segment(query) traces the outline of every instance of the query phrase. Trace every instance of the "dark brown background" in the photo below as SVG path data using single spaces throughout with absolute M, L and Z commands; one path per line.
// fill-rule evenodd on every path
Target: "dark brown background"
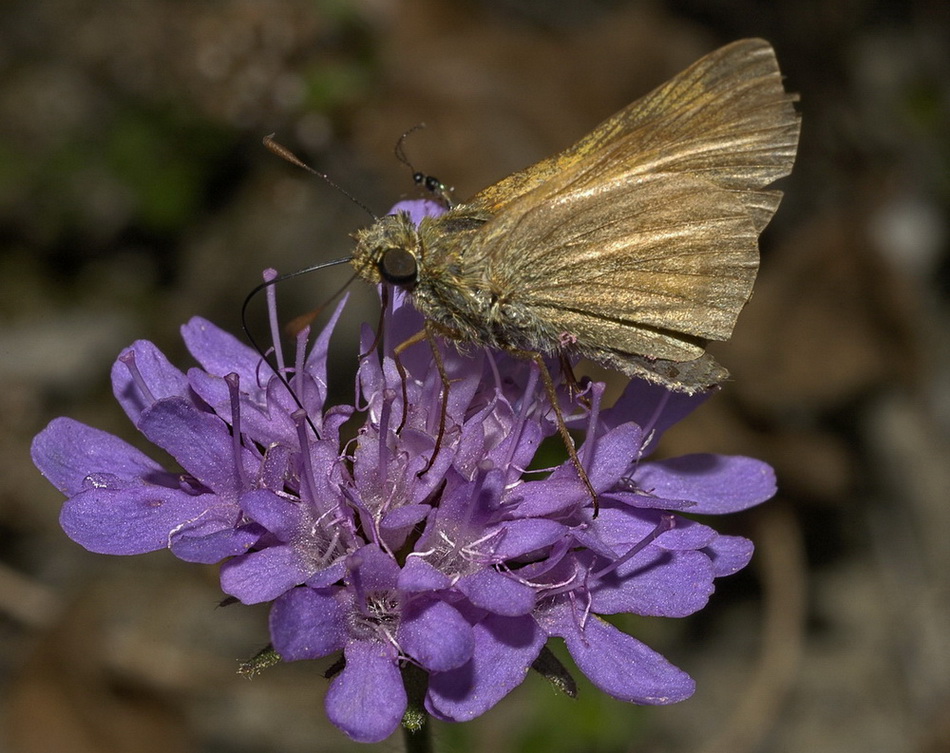
M 438 749 L 458 751 L 826 751 L 864 753 L 950 750 L 950 410 L 947 225 L 950 190 L 950 52 L 946 3 L 857 0 L 602 2 L 375 0 L 176 1 L 8 0 L 0 28 L 0 680 L 4 710 L 0 750 L 13 753 L 331 751 L 354 747 L 325 721 L 320 700 L 325 684 L 316 663 L 281 666 L 250 682 L 234 674 L 235 664 L 267 642 L 264 609 L 219 608 L 215 570 L 178 563 L 167 553 L 124 559 L 93 556 L 67 540 L 56 524 L 61 498 L 30 465 L 28 442 L 53 416 L 66 414 L 131 438 L 133 431 L 108 393 L 108 370 L 116 353 L 135 338 L 152 339 L 184 366 L 176 328 L 195 313 L 237 330 L 240 303 L 265 266 L 287 270 L 345 255 L 366 214 L 337 193 L 264 151 L 259 139 L 271 131 L 379 213 L 412 189 L 407 170 L 392 157 L 398 134 L 424 120 L 406 147 L 416 165 L 452 184 L 460 198 L 572 142 L 606 116 L 720 44 L 745 36 L 764 36 L 774 44 L 790 89 L 800 92 L 804 126 L 800 154 L 785 201 L 764 237 L 761 279 L 730 344 L 716 350 L 736 380 L 668 438 L 666 452 L 709 450 L 757 455 L 779 469 L 781 495 L 759 510 L 721 522 L 720 528 L 752 536 L 759 547 L 750 571 L 722 583 L 709 610 L 683 621 L 638 621 L 628 627 L 696 676 L 695 698 L 674 708 L 640 709 L 609 701 L 587 686 L 578 702 L 560 698 L 535 676 L 477 723 L 437 727 Z M 341 269 L 282 286 L 282 311 L 299 314 L 346 279 Z M 351 383 L 343 366 L 334 377 L 342 397 Z

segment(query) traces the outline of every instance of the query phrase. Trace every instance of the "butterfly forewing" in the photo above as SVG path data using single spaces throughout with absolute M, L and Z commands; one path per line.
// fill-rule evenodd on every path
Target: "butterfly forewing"
M 765 40 L 746 38 L 712 52 L 669 81 L 614 115 L 570 148 L 506 178 L 476 195 L 467 206 L 496 212 L 521 195 L 543 184 L 561 171 L 587 165 L 592 156 L 609 152 L 623 156 L 621 161 L 626 167 L 702 173 L 721 186 L 746 191 L 760 188 L 789 173 L 795 157 L 800 122 L 792 104 L 797 98 L 784 91 L 775 53 Z M 777 198 L 767 203 L 773 213 L 778 203 Z M 619 142 L 626 142 L 615 152 Z
M 686 381 L 727 375 L 704 351 L 707 340 L 728 340 L 738 314 L 749 298 L 758 266 L 758 235 L 778 206 L 781 194 L 763 188 L 792 169 L 800 122 L 792 104 L 796 97 L 785 93 L 772 48 L 762 40 L 743 40 L 716 51 L 604 123 L 568 150 L 498 183 L 444 217 L 446 224 L 466 215 L 488 220 L 462 243 L 446 242 L 440 254 L 455 261 L 461 271 L 451 284 L 472 289 L 488 289 L 502 305 L 492 327 L 494 343 L 552 352 L 566 340 L 576 352 L 641 376 L 689 391 L 708 385 Z M 670 367 L 669 375 L 652 366 L 654 361 L 686 362 L 704 358 L 691 371 Z

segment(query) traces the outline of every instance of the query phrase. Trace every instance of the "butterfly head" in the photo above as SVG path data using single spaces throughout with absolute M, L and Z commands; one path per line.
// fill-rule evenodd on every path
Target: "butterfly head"
M 411 290 L 418 280 L 422 255 L 422 244 L 418 230 L 407 214 L 400 213 L 383 217 L 370 226 L 356 233 L 357 244 L 353 257 L 352 264 L 360 276 L 371 283 L 387 282 Z

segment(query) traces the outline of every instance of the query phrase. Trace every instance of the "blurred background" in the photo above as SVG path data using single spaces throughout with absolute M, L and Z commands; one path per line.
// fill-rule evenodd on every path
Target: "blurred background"
M 179 563 L 166 552 L 124 560 L 89 554 L 65 538 L 56 523 L 61 497 L 31 466 L 28 442 L 53 416 L 67 415 L 138 441 L 109 391 L 108 371 L 117 352 L 136 338 L 153 339 L 178 365 L 187 366 L 177 327 L 197 314 L 237 332 L 242 300 L 268 265 L 286 271 L 346 255 L 367 214 L 339 193 L 264 150 L 260 139 L 271 132 L 378 213 L 414 193 L 410 172 L 392 154 L 399 134 L 425 121 L 404 145 L 415 167 L 442 178 L 462 198 L 574 141 L 603 119 L 714 48 L 744 36 L 761 36 L 773 42 L 789 89 L 800 93 L 804 129 L 795 172 L 781 183 L 786 199 L 762 239 L 763 263 L 755 294 L 729 344 L 714 351 L 735 379 L 667 438 L 665 452 L 712 451 L 755 455 L 777 467 L 781 493 L 762 508 L 715 524 L 755 539 L 758 553 L 748 571 L 721 582 L 709 609 L 686 620 L 641 620 L 628 628 L 696 677 L 699 691 L 683 705 L 644 709 L 613 702 L 585 684 L 577 701 L 561 697 L 535 675 L 489 714 L 468 725 L 436 725 L 437 749 L 458 751 L 935 753 L 950 750 L 950 367 L 948 216 L 950 197 L 950 12 L 942 0 L 756 0 L 563 3 L 543 0 L 234 0 L 206 1 L 6 0 L 0 10 L 0 717 L 0 753 L 335 751 L 357 749 L 323 717 L 321 665 L 281 665 L 248 682 L 235 668 L 267 642 L 265 609 L 220 608 L 215 569 Z M 342 267 L 287 283 L 278 293 L 287 317 L 321 304 L 347 277 Z M 348 309 L 347 328 L 375 318 L 372 293 L 356 289 L 368 309 Z M 348 349 L 332 379 L 345 396 L 354 353 Z

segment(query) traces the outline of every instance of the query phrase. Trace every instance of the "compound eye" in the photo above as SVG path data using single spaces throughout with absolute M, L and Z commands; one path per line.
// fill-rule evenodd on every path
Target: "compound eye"
M 389 283 L 399 285 L 407 285 L 417 282 L 418 268 L 416 260 L 413 254 L 405 249 L 397 247 L 390 247 L 383 251 L 378 264 L 381 276 Z

